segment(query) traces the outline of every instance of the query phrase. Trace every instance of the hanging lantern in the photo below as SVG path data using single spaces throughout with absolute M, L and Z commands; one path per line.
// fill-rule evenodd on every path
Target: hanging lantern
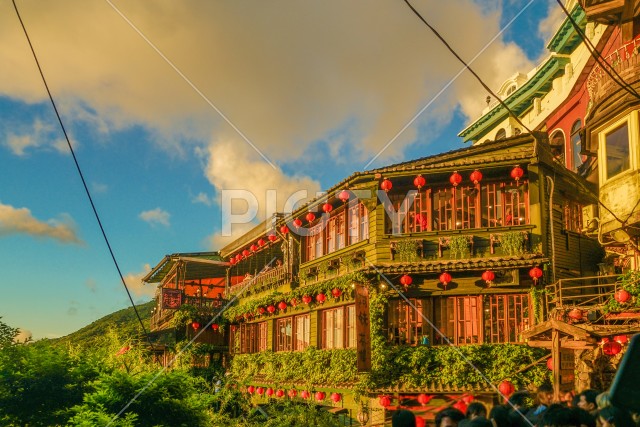
M 498 388 L 499 392 L 506 397 L 508 397 L 515 392 L 515 387 L 511 382 L 507 380 L 504 380 L 499 384 Z
M 477 170 L 475 170 L 471 173 L 470 178 L 470 180 L 476 185 L 482 180 L 482 176 L 483 177 L 481 172 Z
M 456 409 L 457 409 L 464 414 L 466 414 L 467 409 L 467 405 L 461 400 L 458 401 L 451 406 Z
M 573 308 L 575 309 L 570 310 L 568 314 L 568 317 L 573 320 L 580 321 L 578 320 L 582 320 L 583 316 L 583 311 L 577 308 Z
M 258 310 L 259 315 L 263 315 L 265 312 L 265 308 L 263 307 L 259 307 Z
M 316 301 L 321 304 L 325 302 L 326 298 L 325 294 L 323 293 L 318 293 L 320 294 L 316 295 Z
M 318 391 L 315 395 L 315 399 L 318 401 L 323 401 L 325 399 L 326 395 L 324 392 L 320 391 Z
M 302 220 L 298 218 L 296 218 L 295 220 L 294 218 L 293 225 L 297 228 L 298 228 L 302 226 Z
M 335 298 L 339 298 L 341 296 L 342 292 L 339 288 L 333 288 L 331 292 L 333 297 Z
M 453 187 L 457 187 L 462 181 L 463 179 L 461 175 L 456 171 L 450 176 L 449 180 Z
M 391 405 L 391 398 L 388 396 L 384 395 L 379 397 L 379 405 L 385 408 Z
M 251 252 L 256 252 L 258 250 L 258 246 L 254 244 L 253 243 L 250 247 Z
M 332 393 L 330 397 L 333 402 L 336 403 L 337 403 L 342 399 L 341 394 L 340 394 L 336 392 Z
M 433 395 L 419 394 L 417 398 L 418 402 L 423 406 L 425 406 L 432 400 L 434 396 Z
M 219 330 L 219 325 L 217 323 L 213 323 L 211 326 L 212 330 L 217 331 Z
M 267 242 L 263 239 L 259 239 L 258 242 L 257 241 L 259 247 L 263 247 L 266 243 Z
M 551 357 L 547 359 L 546 364 L 547 368 L 551 371 L 553 371 L 553 358 Z
M 287 306 L 286 302 L 282 301 L 278 304 L 278 308 L 281 310 L 285 310 L 287 307 Z
M 293 307 L 296 307 L 298 303 L 297 299 L 296 298 L 292 298 L 290 301 L 290 305 Z
M 248 258 L 251 254 L 249 250 L 245 249 L 244 251 L 243 249 L 242 255 L 245 257 L 243 258 Z
M 381 189 L 388 193 L 392 188 L 392 186 L 393 186 L 391 181 L 387 179 L 384 179 L 381 183 L 380 188 L 381 186 Z
M 440 282 L 444 285 L 445 288 L 451 281 L 452 280 L 452 276 L 448 273 L 447 272 L 443 272 L 439 277 Z
M 348 190 L 342 190 L 338 195 L 337 197 L 344 203 L 345 203 L 349 200 L 350 196 L 350 194 Z
M 418 427 L 426 427 L 426 422 L 424 418 L 416 415 L 415 418 L 415 426 Z
M 522 177 L 524 174 L 524 173 L 523 169 L 519 166 L 515 166 L 512 170 L 510 174 L 513 179 L 517 181 L 519 181 Z
M 197 331 L 200 327 L 201 326 L 199 322 L 197 322 L 195 321 L 191 323 L 191 327 L 195 330 Z
M 273 395 L 274 393 L 274 392 L 273 388 L 269 387 L 268 389 L 267 387 L 265 394 L 269 397 Z
M 603 353 L 609 356 L 614 356 L 620 353 L 622 349 L 622 345 L 619 342 L 615 341 L 608 341 L 610 342 L 606 342 L 603 346 Z
M 293 399 L 297 395 L 297 391 L 294 389 L 289 389 L 287 393 L 289 397 L 289 398 Z
M 493 281 L 495 278 L 495 273 L 490 270 L 486 270 L 482 275 L 482 279 L 488 284 L 486 285 L 491 285 Z
M 306 399 L 310 398 L 310 394 L 309 391 L 305 390 L 303 390 L 302 392 L 301 390 L 300 396 L 302 399 Z
M 231 325 L 230 329 L 231 329 L 232 332 L 235 332 L 237 330 L 237 326 L 235 325 Z
M 281 226 L 280 229 L 281 233 L 286 235 L 287 234 L 289 233 L 289 228 L 285 225 Z
M 253 394 L 255 390 L 255 387 L 252 385 L 251 385 L 247 387 L 247 391 L 249 394 Z
M 312 301 L 312 297 L 308 295 L 304 295 L 302 298 L 303 303 L 308 304 Z
M 236 260 L 235 257 L 231 257 L 233 258 L 230 258 L 229 262 L 232 266 L 236 264 Z
M 617 335 L 619 336 L 614 336 L 613 340 L 621 344 L 622 345 L 627 344 L 629 341 L 629 339 L 627 335 Z
M 475 398 L 474 396 L 469 394 L 470 395 L 463 395 L 462 400 L 465 404 L 469 405 L 471 403 L 475 400 Z
M 333 209 L 333 208 L 332 204 L 327 202 L 328 203 L 323 204 L 322 209 L 325 213 L 328 213 L 332 211 Z
M 269 241 L 271 242 L 275 242 L 277 240 L 277 236 L 274 234 L 270 234 L 267 236 Z
M 418 189 L 419 190 L 426 184 L 426 180 L 425 179 L 422 175 L 418 175 L 414 180 L 413 182 L 414 184 Z
M 259 395 L 263 395 L 265 390 L 264 389 L 263 387 L 258 387 L 256 390 L 257 394 Z
M 239 253 L 235 256 L 236 263 L 241 261 L 242 259 L 242 255 L 243 254 Z
M 275 306 L 271 305 L 270 304 L 267 308 L 267 311 L 272 314 L 273 313 L 274 313 L 276 309 Z
M 401 276 L 400 281 L 400 282 L 405 288 L 411 285 L 413 280 L 411 276 L 404 274 L 406 275 Z
M 276 394 L 276 397 L 280 398 L 284 397 L 285 393 L 284 390 L 280 389 L 278 389 L 275 394 Z
M 533 267 L 529 272 L 530 277 L 533 279 L 534 283 L 538 283 L 536 282 L 542 277 L 543 273 L 543 271 L 539 268 L 536 266 L 537 267 Z
M 314 213 L 312 212 L 308 212 L 305 218 L 310 223 L 312 223 L 315 219 L 316 218 Z
M 631 299 L 631 295 L 628 291 L 624 289 L 619 289 L 621 290 L 616 291 L 614 295 L 615 300 L 619 303 L 623 304 L 627 302 Z

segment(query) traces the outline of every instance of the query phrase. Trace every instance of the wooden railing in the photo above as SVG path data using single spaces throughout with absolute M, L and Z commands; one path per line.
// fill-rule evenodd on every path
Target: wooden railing
M 228 300 L 219 298 L 215 299 L 211 298 L 188 296 L 182 295 L 182 304 L 188 304 L 198 308 L 199 311 L 210 312 L 212 315 L 227 304 Z M 150 320 L 150 327 L 152 331 L 164 329 L 170 326 L 170 323 L 176 311 L 175 309 L 159 309 L 161 310 L 154 311 Z
M 231 286 L 228 294 L 233 295 L 245 288 L 261 287 L 261 286 L 275 284 L 283 282 L 288 279 L 288 275 L 285 266 L 277 266 L 277 267 L 261 272 L 254 277 L 252 276 L 246 278 L 241 282 Z
M 640 35 L 634 39 L 626 43 L 604 58 L 604 61 L 609 64 L 609 68 L 620 74 L 624 74 L 627 70 L 631 71 L 638 66 L 640 49 Z M 600 90 L 606 83 L 612 81 L 610 76 L 606 73 L 600 65 L 596 64 L 590 74 L 587 80 L 587 87 L 591 98 L 596 99 L 605 95 Z M 620 86 L 614 85 L 618 90 Z
M 584 310 L 592 309 L 605 304 L 616 291 L 616 287 L 617 275 L 603 275 L 601 276 L 596 276 L 566 279 L 561 279 L 547 287 L 546 301 L 549 312 L 554 310 L 577 308 Z

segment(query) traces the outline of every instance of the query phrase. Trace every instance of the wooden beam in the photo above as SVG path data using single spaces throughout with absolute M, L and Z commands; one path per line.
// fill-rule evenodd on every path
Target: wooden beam
M 560 400 L 560 333 L 558 329 L 554 329 L 552 332 L 552 343 L 551 352 L 553 364 L 553 381 L 554 401 L 556 402 Z
M 575 341 L 570 340 L 561 343 L 562 348 L 577 350 L 592 349 L 596 347 L 596 344 L 581 340 Z M 530 340 L 526 343 L 532 347 L 546 348 L 551 349 L 552 347 L 552 341 L 548 340 Z

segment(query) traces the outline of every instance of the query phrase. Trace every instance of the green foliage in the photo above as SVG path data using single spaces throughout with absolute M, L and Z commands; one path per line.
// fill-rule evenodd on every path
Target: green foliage
M 451 257 L 457 260 L 458 256 L 462 258 L 469 253 L 470 243 L 471 236 L 462 235 L 460 236 L 452 236 L 449 240 L 448 248 L 450 249 Z
M 525 250 L 525 243 L 527 236 L 526 232 L 518 231 L 509 231 L 501 234 L 499 238 L 500 240 L 500 245 L 504 253 L 511 256 L 516 255 L 520 255 L 524 254 Z
M 544 318 L 543 308 L 544 306 L 544 296 L 547 292 L 545 288 L 539 289 L 535 287 L 532 287 L 529 292 L 529 294 L 531 301 L 532 309 L 534 316 L 535 322 L 539 323 L 543 322 Z
M 418 251 L 420 242 L 416 240 L 401 240 L 396 243 L 396 248 L 395 250 L 399 261 L 408 262 L 413 262 L 419 260 Z
M 0 350 L 8 346 L 12 345 L 16 336 L 18 335 L 19 331 L 17 328 L 13 328 L 6 324 L 0 320 Z
M 630 270 L 618 277 L 618 285 L 617 289 L 623 289 L 627 291 L 631 294 L 632 298 L 629 302 L 622 304 L 616 301 L 614 295 L 611 295 L 607 302 L 603 305 L 602 309 L 604 313 L 623 311 L 629 309 L 634 309 L 640 307 L 640 271 L 634 270 Z

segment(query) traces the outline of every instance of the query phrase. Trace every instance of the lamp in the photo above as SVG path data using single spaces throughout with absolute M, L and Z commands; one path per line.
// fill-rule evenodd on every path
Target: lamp
M 616 242 L 621 243 L 626 243 L 631 239 L 628 233 L 621 229 L 620 229 L 613 231 L 611 234 L 611 236 Z

